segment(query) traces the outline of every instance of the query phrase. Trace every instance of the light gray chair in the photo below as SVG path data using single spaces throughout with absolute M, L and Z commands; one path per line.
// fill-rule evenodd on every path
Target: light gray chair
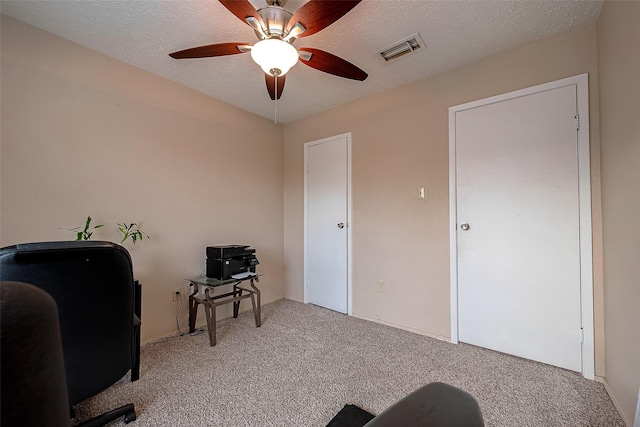
M 484 426 L 481 410 L 476 400 L 468 393 L 453 386 L 444 383 L 434 382 L 419 388 L 384 411 L 367 423 L 364 427 L 458 427 L 480 427 Z
M 71 425 L 60 330 L 56 303 L 50 295 L 40 289 L 28 284 L 17 282 L 0 282 L 1 346 L 1 424 L 5 426 L 21 427 L 36 426 L 67 427 Z

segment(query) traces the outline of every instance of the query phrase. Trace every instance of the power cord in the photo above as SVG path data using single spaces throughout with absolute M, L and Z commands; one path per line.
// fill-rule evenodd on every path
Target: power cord
M 180 316 L 183 306 L 183 296 L 181 291 L 178 293 L 180 301 L 180 305 L 176 315 L 176 323 L 177 329 L 179 333 L 178 336 L 183 336 L 187 334 L 187 333 L 182 331 L 180 325 Z M 197 328 L 189 335 L 197 335 L 205 331 L 203 328 Z
M 180 305 L 176 315 L 176 321 L 177 329 L 179 333 L 179 337 L 185 335 L 185 332 L 182 331 L 180 327 L 180 314 L 182 310 L 183 306 L 183 299 L 182 292 L 179 292 Z

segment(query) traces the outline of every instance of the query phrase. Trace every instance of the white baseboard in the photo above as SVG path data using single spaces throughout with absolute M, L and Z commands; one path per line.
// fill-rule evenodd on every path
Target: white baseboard
M 376 318 L 372 318 L 367 316 L 355 313 L 352 313 L 352 316 L 360 319 L 370 321 L 376 323 L 382 324 L 399 329 L 411 332 L 421 335 L 448 342 L 452 342 L 451 341 L 450 337 L 437 334 L 427 331 L 415 328 L 409 326 L 381 320 Z M 294 298 L 284 297 L 287 299 L 294 301 L 305 303 L 305 302 Z
M 605 377 L 595 376 L 595 380 L 602 383 L 605 387 L 605 388 L 611 399 L 614 405 L 624 422 L 627 427 L 632 427 L 632 421 L 626 417 L 623 411 L 610 386 L 607 381 Z M 634 427 L 640 427 L 639 425 Z
M 361 319 L 381 324 L 410 332 L 448 342 L 452 342 L 451 341 L 450 337 L 444 336 L 427 331 L 404 325 L 373 318 L 363 315 L 353 313 L 352 316 Z
M 634 427 L 640 427 L 640 386 L 639 388 L 635 414 Z
M 176 331 L 170 332 L 163 335 L 155 336 L 147 339 L 141 342 L 141 347 L 147 344 L 152 343 L 158 342 L 169 338 L 177 336 L 178 332 L 176 329 Z M 285 297 L 280 296 L 278 297 L 274 297 L 261 301 L 261 307 L 264 307 L 264 305 L 277 301 Z M 196 323 L 195 329 L 199 329 L 202 328 L 207 329 L 206 321 L 201 323 Z M 252 310 L 252 307 L 248 307 L 244 309 L 241 309 L 239 313 L 242 313 L 247 311 Z M 221 320 L 226 319 L 232 317 L 232 313 L 230 315 L 219 318 L 216 320 Z M 187 316 L 188 321 L 188 308 L 182 316 Z

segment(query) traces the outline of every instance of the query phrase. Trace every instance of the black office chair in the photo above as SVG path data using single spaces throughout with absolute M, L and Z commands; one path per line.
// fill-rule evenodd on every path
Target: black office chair
M 82 401 L 101 392 L 119 380 L 131 369 L 131 381 L 139 379 L 141 287 L 133 278 L 131 258 L 124 247 L 108 242 L 46 242 L 23 244 L 0 249 L 0 280 L 25 282 L 40 288 L 52 296 L 58 308 L 69 403 L 73 414 L 73 406 Z M 104 425 L 124 415 L 126 424 L 136 418 L 133 404 L 129 404 L 87 422 L 86 426 Z

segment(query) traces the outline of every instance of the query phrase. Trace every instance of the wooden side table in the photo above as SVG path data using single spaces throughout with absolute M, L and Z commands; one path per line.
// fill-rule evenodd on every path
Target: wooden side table
M 200 277 L 186 279 L 193 287 L 193 291 L 189 297 L 189 333 L 195 332 L 195 327 L 198 305 L 202 304 L 204 306 L 209 336 L 210 346 L 216 346 L 216 307 L 233 302 L 233 317 L 237 319 L 241 299 L 251 298 L 256 327 L 261 327 L 261 312 L 260 291 L 254 282 L 259 282 L 260 275 L 257 274 L 237 279 L 220 280 L 212 278 Z M 219 295 L 213 295 L 216 287 L 227 285 L 233 284 L 232 291 Z M 244 281 L 249 281 L 250 288 L 246 287 L 240 286 Z M 200 286 L 204 287 L 204 297 L 198 295 L 200 290 Z

